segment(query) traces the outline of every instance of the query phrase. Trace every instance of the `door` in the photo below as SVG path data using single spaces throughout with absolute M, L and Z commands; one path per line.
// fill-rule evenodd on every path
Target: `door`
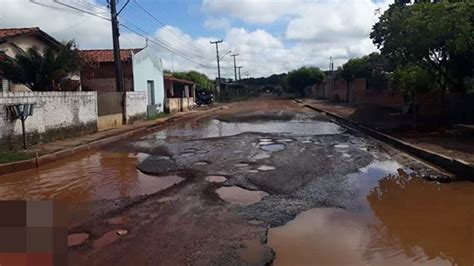
M 154 81 L 150 80 L 148 80 L 147 83 L 147 91 L 148 105 L 155 105 L 155 94 L 154 85 Z

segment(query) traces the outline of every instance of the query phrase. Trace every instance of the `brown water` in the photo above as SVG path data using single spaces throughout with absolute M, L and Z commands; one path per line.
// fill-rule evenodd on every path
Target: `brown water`
M 34 169 L 7 175 L 0 176 L 0 200 L 25 199 L 55 199 L 64 200 L 70 203 L 79 203 L 93 200 L 129 197 L 154 193 L 167 188 L 182 181 L 183 177 L 175 176 L 157 177 L 141 173 L 136 167 L 137 161 L 143 156 L 135 153 L 114 153 L 95 151 L 80 154 Z
M 216 190 L 216 192 L 220 198 L 232 204 L 241 205 L 248 205 L 256 203 L 260 201 L 265 197 L 269 195 L 268 193 L 261 191 L 252 191 L 240 188 L 241 187 L 232 186 L 234 187 L 222 187 Z
M 394 162 L 377 162 L 363 169 L 358 173 L 347 176 L 349 181 L 358 187 L 359 196 L 355 203 L 355 207 L 348 210 L 328 208 L 315 208 L 302 213 L 283 226 L 269 229 L 268 245 L 276 251 L 275 265 L 446 265 L 474 265 L 474 183 L 468 182 L 441 184 L 425 181 L 420 178 L 410 176 L 402 171 L 395 171 L 398 165 Z

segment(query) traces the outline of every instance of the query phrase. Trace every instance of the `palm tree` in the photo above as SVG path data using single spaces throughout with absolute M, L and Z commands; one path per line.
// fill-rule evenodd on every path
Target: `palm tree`
M 14 58 L 8 56 L 4 53 L 0 51 L 0 73 L 7 79 L 14 83 L 23 84 L 33 91 L 46 91 L 57 90 L 60 88 L 59 84 L 67 78 L 70 74 L 80 70 L 84 63 L 80 56 L 79 51 L 76 46 L 74 41 L 69 41 L 58 48 L 49 47 L 43 53 L 35 47 L 30 47 L 25 51 L 20 49 Z

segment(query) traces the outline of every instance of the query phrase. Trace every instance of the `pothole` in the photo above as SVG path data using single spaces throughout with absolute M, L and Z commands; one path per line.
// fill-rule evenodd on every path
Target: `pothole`
M 261 165 L 261 166 L 257 168 L 257 170 L 262 171 L 269 171 L 274 170 L 277 168 L 273 166 L 263 165 Z
M 344 149 L 350 148 L 349 147 L 349 145 L 343 144 L 338 144 L 334 145 L 335 148 Z
M 282 139 L 278 139 L 277 142 L 283 143 L 287 143 L 295 141 L 294 140 L 289 138 L 286 138 Z
M 93 245 L 94 249 L 99 249 L 116 241 L 129 232 L 125 229 L 115 229 L 107 232 L 99 238 L 94 241 Z
M 283 150 L 286 148 L 285 145 L 281 144 L 268 144 L 270 145 L 265 145 L 260 147 L 260 149 L 270 152 L 275 152 Z
M 241 205 L 248 205 L 256 203 L 260 201 L 265 197 L 269 195 L 269 194 L 263 191 L 253 191 L 240 188 L 241 187 L 233 186 L 231 187 L 222 187 L 215 190 L 215 191 L 221 199 L 232 204 Z
M 222 183 L 226 181 L 228 179 L 224 176 L 212 175 L 214 176 L 208 176 L 204 179 L 208 182 L 215 183 Z
M 266 159 L 271 157 L 271 155 L 265 152 L 260 152 L 258 153 L 252 157 L 253 160 L 257 160 Z
M 72 233 L 74 234 L 69 234 L 67 239 L 69 247 L 76 246 L 83 244 L 89 237 L 89 234 L 85 233 Z
M 194 163 L 193 164 L 193 165 L 198 166 L 204 166 L 209 164 L 209 162 L 205 161 L 198 161 Z
M 115 217 L 107 219 L 106 222 L 109 224 L 116 225 L 128 223 L 129 220 L 128 217 L 124 216 L 117 216 L 119 217 Z
M 238 163 L 234 166 L 239 167 L 245 167 L 249 166 L 249 163 L 243 162 L 239 162 L 241 163 Z

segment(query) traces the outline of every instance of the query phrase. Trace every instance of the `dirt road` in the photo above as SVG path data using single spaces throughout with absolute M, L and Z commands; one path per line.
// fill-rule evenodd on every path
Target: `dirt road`
M 153 134 L 115 144 L 103 149 L 78 156 L 37 171 L 8 176 L 0 179 L 0 198 L 55 198 L 71 202 L 71 240 L 76 240 L 78 244 L 69 248 L 69 263 L 74 265 L 263 265 L 271 263 L 278 265 L 398 265 L 411 264 L 430 265 L 473 265 L 474 183 L 458 182 L 443 184 L 424 181 L 419 174 L 440 174 L 438 171 L 386 145 L 333 123 L 325 116 L 304 108 L 290 100 L 261 99 L 227 105 L 221 110 L 203 115 L 197 114 L 172 124 Z M 24 184 L 41 179 L 26 189 Z M 88 238 L 82 242 L 82 235 Z

